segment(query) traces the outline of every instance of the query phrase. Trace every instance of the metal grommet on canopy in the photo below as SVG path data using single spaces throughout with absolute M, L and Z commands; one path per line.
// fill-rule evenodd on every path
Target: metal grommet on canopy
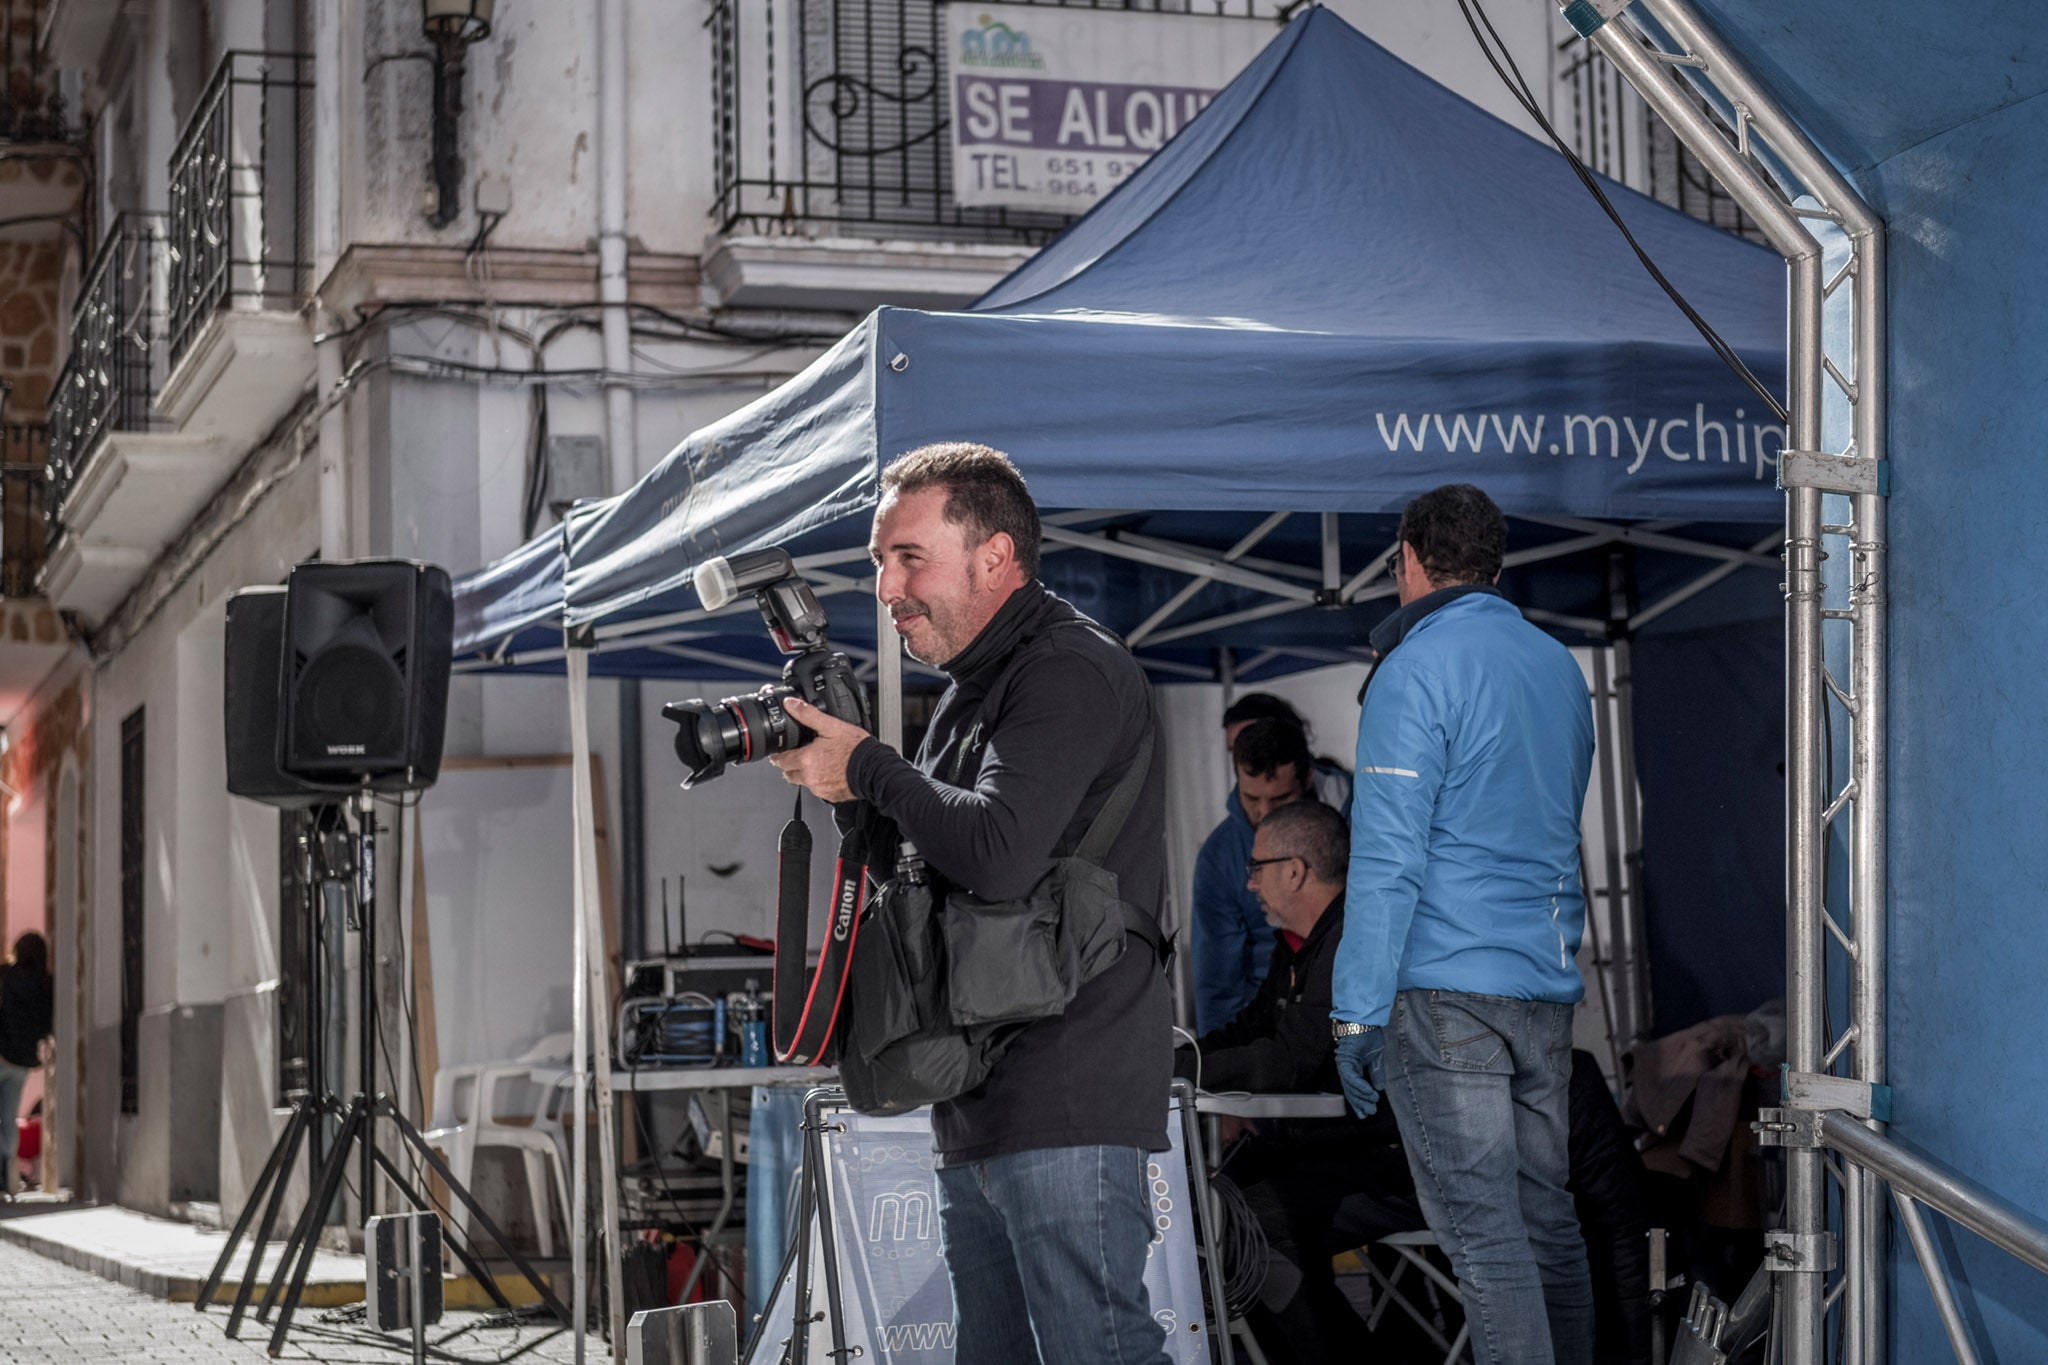
M 899 352 L 889 360 L 889 367 L 892 371 L 900 373 L 907 370 L 910 361 L 906 354 Z

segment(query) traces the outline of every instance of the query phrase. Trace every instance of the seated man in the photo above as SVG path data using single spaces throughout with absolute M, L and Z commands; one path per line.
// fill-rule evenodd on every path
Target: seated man
M 1335 949 L 1342 932 L 1342 896 L 1348 861 L 1348 826 L 1341 815 L 1316 800 L 1302 800 L 1273 809 L 1257 824 L 1246 879 L 1277 937 L 1260 991 L 1232 1020 L 1176 1054 L 1176 1071 L 1211 1091 L 1338 1092 L 1339 1086 L 1327 1017 Z M 1389 1228 L 1423 1225 L 1395 1125 L 1383 1114 L 1365 1122 L 1349 1117 L 1292 1120 L 1273 1125 L 1255 1142 L 1234 1151 L 1225 1172 L 1240 1186 L 1266 1234 L 1270 1250 L 1266 1287 L 1250 1319 L 1270 1361 L 1347 1359 L 1367 1336 L 1365 1327 L 1335 1284 L 1329 1228 L 1340 1202 L 1353 1194 L 1369 1202 Z
M 1222 1027 L 1252 1000 L 1265 976 L 1273 949 L 1273 932 L 1246 878 L 1254 831 L 1269 812 L 1316 795 L 1315 768 L 1304 731 L 1294 721 L 1266 718 L 1247 721 L 1231 740 L 1236 785 L 1228 798 L 1226 819 L 1205 839 L 1198 856 L 1193 883 L 1192 938 L 1196 1031 L 1203 1034 Z
M 1233 1150 L 1224 1171 L 1243 1191 L 1268 1240 L 1267 1284 L 1249 1318 L 1270 1362 L 1358 1359 L 1367 1330 L 1336 1284 L 1330 1257 L 1389 1235 L 1426 1228 L 1390 1106 L 1370 1118 L 1298 1119 L 1262 1126 L 1261 1136 Z M 1176 1052 L 1175 1071 L 1211 1092 L 1336 1093 L 1339 1087 L 1327 1017 L 1336 944 L 1341 936 L 1349 830 L 1343 818 L 1317 801 L 1302 801 L 1272 811 L 1255 833 L 1246 879 L 1277 935 L 1264 985 L 1237 1017 Z M 1634 1365 L 1648 1360 L 1647 1266 L 1640 1166 L 1596 1062 L 1585 1052 L 1574 1052 L 1570 1108 L 1570 1183 L 1596 1274 L 1597 1362 Z M 1403 1359 L 1414 1345 L 1412 1324 L 1393 1311 L 1371 1335 L 1371 1347 L 1389 1359 Z

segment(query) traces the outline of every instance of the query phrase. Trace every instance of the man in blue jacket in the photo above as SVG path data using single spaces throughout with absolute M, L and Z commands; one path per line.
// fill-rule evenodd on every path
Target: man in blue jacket
M 1340 1078 L 1354 1111 L 1367 1116 L 1385 1094 L 1399 1123 L 1425 1218 L 1457 1269 L 1477 1365 L 1586 1365 L 1592 1359 L 1593 1311 L 1585 1250 L 1566 1182 L 1573 1008 L 1584 992 L 1574 960 L 1586 913 L 1578 868 L 1579 823 L 1594 745 L 1585 677 L 1566 649 L 1523 620 L 1495 588 L 1507 535 L 1502 513 L 1477 487 L 1450 484 L 1418 497 L 1405 508 L 1391 565 L 1401 606 L 1371 634 L 1380 660 L 1363 693 L 1344 931 L 1337 955 L 1332 1010 Z
M 1224 711 L 1223 728 L 1236 782 L 1226 800 L 1226 816 L 1203 841 L 1194 869 L 1192 907 L 1192 963 L 1197 1034 L 1206 1034 L 1224 1026 L 1258 994 L 1272 954 L 1274 933 L 1246 881 L 1255 828 L 1269 811 L 1312 796 L 1348 816 L 1352 780 L 1343 765 L 1311 755 L 1306 721 L 1287 701 L 1268 693 L 1254 691 L 1239 698 Z

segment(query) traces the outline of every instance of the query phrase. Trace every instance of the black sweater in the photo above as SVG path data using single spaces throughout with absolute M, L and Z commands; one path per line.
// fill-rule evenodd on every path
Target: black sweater
M 1089 628 L 1051 628 L 1079 613 L 1034 581 L 1013 593 L 974 641 L 944 668 L 953 682 L 940 701 L 914 766 L 872 738 L 857 746 L 847 768 L 850 790 L 886 815 L 944 879 L 990 901 L 1022 897 L 1044 876 L 1054 857 L 1071 852 L 1157 722 L 1149 683 L 1128 652 Z M 1119 961 L 1080 991 L 1063 1015 L 1031 1024 L 1020 1033 L 983 1087 L 934 1108 L 935 1145 L 944 1162 L 956 1163 L 1051 1147 L 1098 1145 L 1164 1150 L 1171 1057 L 1169 1002 L 1157 958 L 1133 936 Z M 1163 759 L 1155 753 L 1146 785 L 1105 861 L 1127 902 L 1158 917 L 1165 881 Z M 888 875 L 894 850 L 878 846 L 871 855 L 876 875 Z
M 1331 1024 L 1334 957 L 1342 936 L 1343 900 L 1341 892 L 1324 911 L 1298 949 L 1290 948 L 1283 936 L 1277 936 L 1267 975 L 1254 999 L 1229 1022 L 1199 1039 L 1200 1081 L 1203 1088 L 1214 1092 L 1288 1093 L 1338 1092 Z

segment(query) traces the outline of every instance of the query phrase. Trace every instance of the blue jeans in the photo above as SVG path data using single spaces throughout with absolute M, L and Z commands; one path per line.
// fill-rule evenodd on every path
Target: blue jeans
M 19 1141 L 17 1118 L 20 1101 L 31 1069 L 0 1060 L 0 1196 L 12 1191 L 11 1176 Z
M 1568 1106 L 1573 1008 L 1564 1004 L 1431 990 L 1403 990 L 1396 999 L 1385 1034 L 1385 1079 L 1425 1217 L 1457 1273 L 1477 1365 L 1591 1365 L 1595 1314 L 1587 1260 L 1572 1198 L 1568 1192 Z
M 1145 1181 L 1145 1154 L 1133 1147 L 1087 1146 L 1044 1149 L 944 1167 L 938 1171 L 941 1238 L 956 1305 L 956 1365 L 1012 1365 L 1036 1359 L 1042 1365 L 1166 1365 L 1163 1329 L 1152 1319 L 1143 1277 L 1152 1227 Z

